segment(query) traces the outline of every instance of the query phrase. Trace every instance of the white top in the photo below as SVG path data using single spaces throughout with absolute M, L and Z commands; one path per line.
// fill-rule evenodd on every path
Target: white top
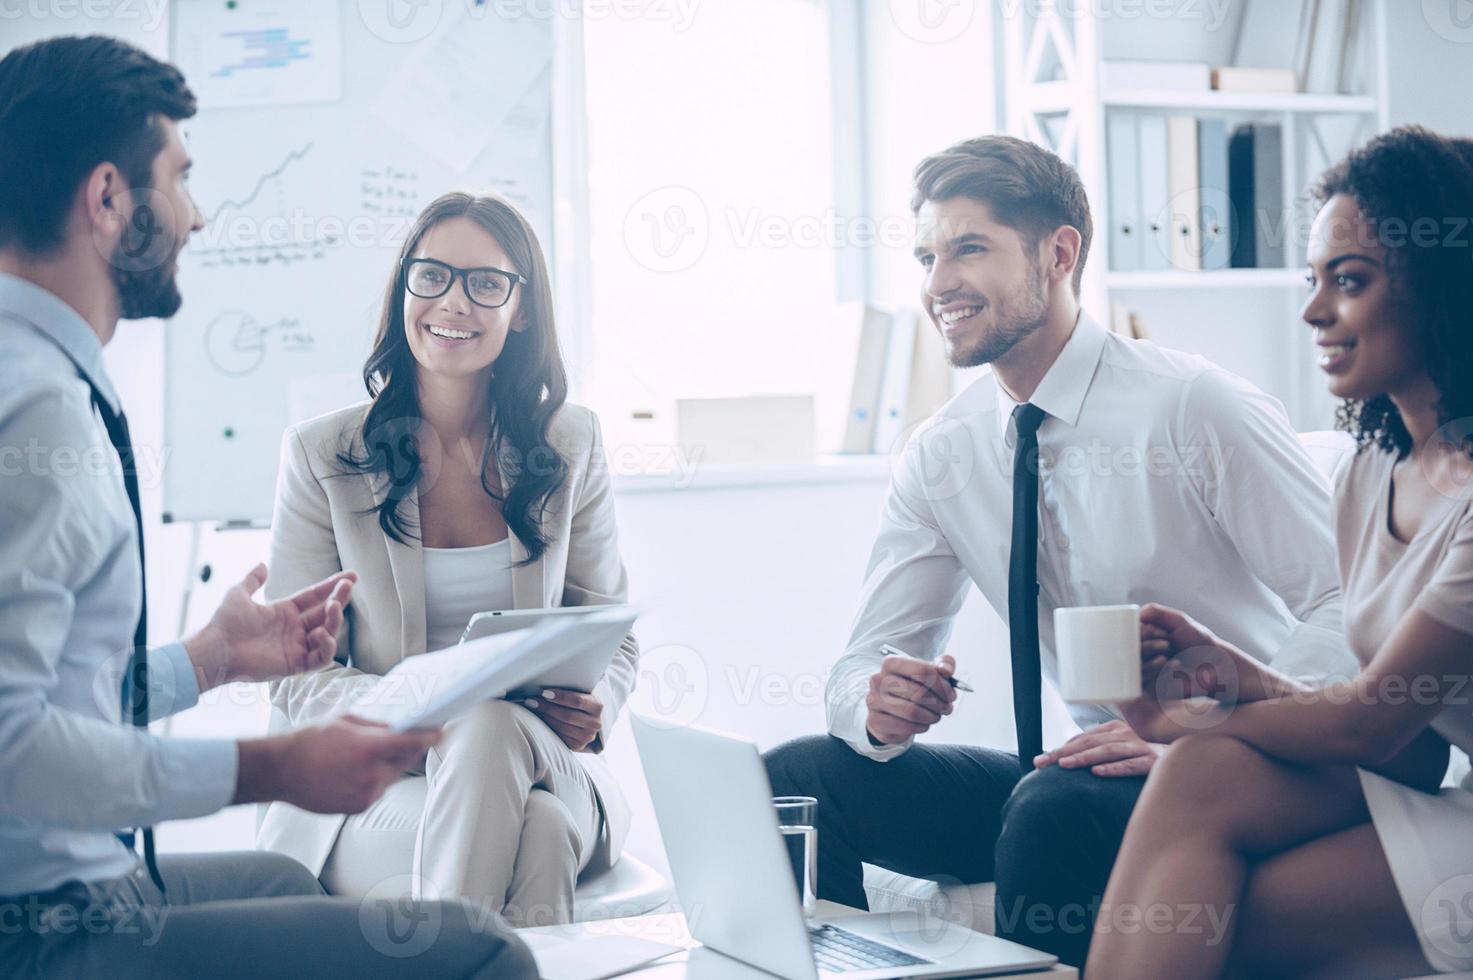
M 513 608 L 513 600 L 509 538 L 487 545 L 464 548 L 423 548 L 427 642 L 427 650 L 433 651 L 458 644 L 471 616 L 481 612 Z
M 1039 629 L 1043 674 L 1058 683 L 1052 612 L 1058 607 L 1156 602 L 1188 611 L 1224 638 L 1290 675 L 1309 679 L 1352 676 L 1357 668 L 1343 637 L 1328 480 L 1314 467 L 1277 400 L 1202 358 L 1107 332 L 1085 314 L 1030 401 L 1048 413 L 1040 428 Z M 990 373 L 977 381 L 919 429 L 896 464 L 849 645 L 830 677 L 826 696 L 829 730 L 866 756 L 887 760 L 911 744 L 873 748 L 865 734 L 867 680 L 880 666 L 884 642 L 930 660 L 943 654 L 953 619 L 972 583 L 1007 620 L 1015 405 Z M 1074 720 L 1084 728 L 1117 716 L 1107 705 L 1071 705 Z

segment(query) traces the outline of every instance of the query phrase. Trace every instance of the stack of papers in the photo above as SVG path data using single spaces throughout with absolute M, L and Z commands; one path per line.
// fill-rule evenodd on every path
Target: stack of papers
M 617 606 L 579 616 L 549 618 L 530 628 L 469 641 L 452 647 L 407 658 L 342 710 L 368 720 L 382 723 L 395 731 L 438 726 L 476 704 L 501 697 L 592 647 L 609 651 L 610 659 L 639 613 L 630 606 Z

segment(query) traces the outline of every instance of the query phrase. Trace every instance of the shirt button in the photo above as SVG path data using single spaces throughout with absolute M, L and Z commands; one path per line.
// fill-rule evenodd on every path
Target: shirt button
M 1067 551 L 1070 547 L 1070 538 L 1066 535 L 1061 535 L 1057 538 L 1059 549 Z

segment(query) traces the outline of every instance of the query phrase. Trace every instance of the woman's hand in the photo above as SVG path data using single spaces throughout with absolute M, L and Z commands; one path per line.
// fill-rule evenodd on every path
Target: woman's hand
M 1147 604 L 1141 608 L 1141 646 L 1143 689 L 1141 698 L 1120 706 L 1126 723 L 1142 739 L 1149 743 L 1168 744 L 1188 734 L 1210 730 L 1227 717 L 1238 698 L 1246 655 L 1183 612 L 1156 604 Z
M 1158 604 L 1147 604 L 1141 608 L 1141 642 L 1144 695 L 1160 701 L 1171 701 L 1205 697 L 1226 702 L 1238 701 L 1245 673 L 1255 673 L 1256 663 L 1236 648 L 1184 613 Z
M 568 747 L 575 752 L 587 750 L 601 732 L 603 703 L 593 695 L 566 689 L 551 689 L 542 691 L 542 697 L 521 702 L 559 735 Z
M 1148 693 L 1137 700 L 1119 705 L 1125 721 L 1139 737 L 1150 743 L 1168 745 L 1189 734 L 1209 733 L 1231 715 L 1235 706 L 1202 697 L 1162 702 Z

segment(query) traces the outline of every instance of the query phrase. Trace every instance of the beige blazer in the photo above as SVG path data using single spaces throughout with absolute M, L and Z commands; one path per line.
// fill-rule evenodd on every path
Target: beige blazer
M 427 640 L 422 548 L 417 539 L 401 545 L 384 534 L 373 509 L 385 498 L 387 479 L 345 470 L 335 457 L 345 448 L 362 455 L 361 426 L 370 403 L 366 402 L 290 427 L 284 435 L 273 519 L 267 597 L 283 597 L 342 569 L 359 573 L 340 639 L 337 661 L 322 669 L 271 683 L 272 730 L 294 728 L 324 718 L 406 657 L 425 652 Z M 550 498 L 544 519 L 550 542 L 541 560 L 512 570 L 514 606 L 519 609 L 608 604 L 627 601 L 627 579 L 618 549 L 613 499 L 597 416 L 588 409 L 569 404 L 555 414 L 548 439 L 569 465 L 564 486 Z M 605 706 L 602 733 L 589 752 L 578 753 L 598 792 L 605 817 L 606 837 L 594 860 L 612 864 L 621 853 L 630 818 L 627 802 L 600 752 L 635 683 L 639 646 L 631 633 L 594 692 Z M 312 814 L 281 802 L 269 805 L 258 829 L 257 846 L 291 855 L 316 874 L 321 872 L 346 817 Z M 418 495 L 413 491 L 400 506 L 412 529 L 418 525 Z M 527 558 L 526 548 L 512 534 L 509 546 L 514 563 Z

